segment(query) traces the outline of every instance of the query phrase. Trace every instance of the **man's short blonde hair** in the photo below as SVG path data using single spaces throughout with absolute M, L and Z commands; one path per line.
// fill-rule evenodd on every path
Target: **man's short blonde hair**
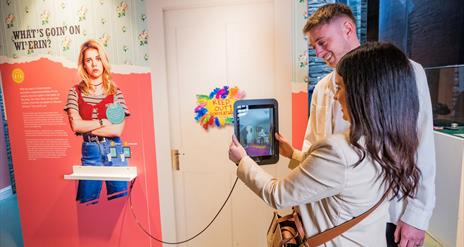
M 351 10 L 347 5 L 338 3 L 333 4 L 328 4 L 323 6 L 318 9 L 310 16 L 303 29 L 303 33 L 305 34 L 310 31 L 314 28 L 318 26 L 332 22 L 335 18 L 344 16 L 350 18 L 356 26 L 356 21 Z

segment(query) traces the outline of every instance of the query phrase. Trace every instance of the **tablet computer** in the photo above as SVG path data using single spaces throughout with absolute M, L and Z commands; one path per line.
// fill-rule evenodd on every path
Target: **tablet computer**
M 275 133 L 278 132 L 278 102 L 274 99 L 255 99 L 253 100 L 239 100 L 234 103 L 234 131 L 237 138 L 246 151 L 249 156 L 260 165 L 277 163 L 279 159 L 279 149 L 278 142 L 275 137 Z

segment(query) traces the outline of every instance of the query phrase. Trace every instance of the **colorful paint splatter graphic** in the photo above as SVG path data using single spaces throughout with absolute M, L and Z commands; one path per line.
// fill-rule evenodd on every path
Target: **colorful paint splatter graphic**
M 233 106 L 235 101 L 241 99 L 245 96 L 245 92 L 236 87 L 225 86 L 221 88 L 215 88 L 210 94 L 206 95 L 197 95 L 197 105 L 194 110 L 195 114 L 195 120 L 206 130 L 210 127 L 223 127 L 229 125 L 233 123 Z

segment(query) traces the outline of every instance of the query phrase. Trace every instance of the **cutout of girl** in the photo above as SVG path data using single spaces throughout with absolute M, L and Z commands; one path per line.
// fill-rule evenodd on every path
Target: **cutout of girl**
M 107 111 L 107 107 L 112 106 L 117 108 L 123 116 L 129 116 L 130 114 L 121 91 L 112 80 L 110 74 L 110 64 L 102 46 L 96 40 L 89 40 L 81 45 L 78 61 L 78 72 L 82 81 L 72 87 L 69 92 L 67 99 L 67 103 L 64 109 L 67 113 L 72 131 L 83 136 L 81 165 L 86 166 L 127 166 L 128 163 L 123 154 L 122 141 L 120 137 L 124 128 L 124 117 L 117 122 L 108 120 Z M 94 204 L 98 202 L 102 185 L 102 181 L 87 180 L 80 180 L 78 186 L 76 200 L 82 203 Z M 127 195 L 128 182 L 123 181 L 106 181 L 107 195 L 109 200 L 121 197 Z

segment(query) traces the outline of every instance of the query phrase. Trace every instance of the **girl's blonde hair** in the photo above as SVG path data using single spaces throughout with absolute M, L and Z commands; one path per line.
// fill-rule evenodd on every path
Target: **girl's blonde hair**
M 115 94 L 117 89 L 115 83 L 111 80 L 110 71 L 110 65 L 107 57 L 105 53 L 103 48 L 98 41 L 92 39 L 85 42 L 81 45 L 79 54 L 78 63 L 78 72 L 83 81 L 79 84 L 79 88 L 86 94 L 95 89 L 91 81 L 87 72 L 84 67 L 85 52 L 89 49 L 93 49 L 97 50 L 101 60 L 103 66 L 102 83 L 103 88 L 104 92 L 108 95 Z

